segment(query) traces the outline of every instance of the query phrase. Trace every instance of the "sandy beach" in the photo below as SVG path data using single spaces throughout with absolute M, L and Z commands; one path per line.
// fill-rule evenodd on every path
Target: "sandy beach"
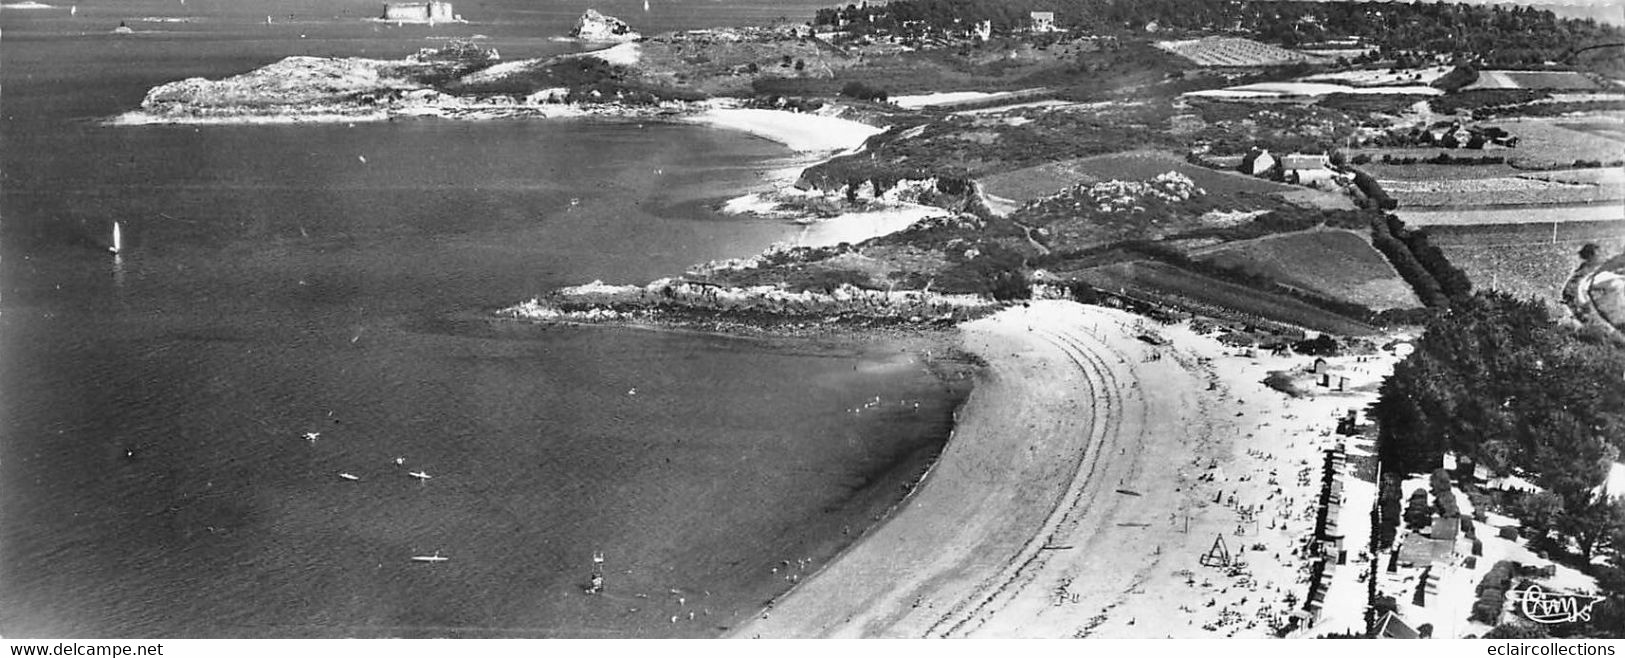
M 883 132 L 882 128 L 838 117 L 775 110 L 716 106 L 683 119 L 690 122 L 741 131 L 780 143 L 794 151 L 824 153 L 850 150 L 860 147 L 870 136 Z
M 1335 416 L 1366 403 L 1392 357 L 1338 357 L 1326 366 L 1350 378 L 1346 392 L 1323 388 L 1293 398 L 1259 383 L 1271 370 L 1294 371 L 1308 381 L 1310 357 L 1247 355 L 1181 325 L 1163 326 L 1126 312 L 1062 301 L 1037 301 L 963 326 L 963 345 L 989 364 L 960 414 L 951 443 L 918 490 L 890 519 L 735 633 L 743 637 L 1269 637 L 1307 591 L 1308 562 L 1296 549 L 1312 533 L 1321 451 L 1335 444 Z M 1201 559 L 1220 537 L 1234 561 L 1226 568 L 1203 566 Z

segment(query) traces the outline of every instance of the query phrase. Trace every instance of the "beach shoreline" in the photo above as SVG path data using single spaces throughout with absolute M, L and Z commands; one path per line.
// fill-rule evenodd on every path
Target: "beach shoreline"
M 1294 487 L 1288 471 L 1306 469 L 1341 439 L 1326 429 L 1335 415 L 1364 406 L 1392 362 L 1391 356 L 1337 356 L 1337 366 L 1357 383 L 1352 390 L 1291 398 L 1260 383 L 1267 372 L 1291 371 L 1304 376 L 1307 357 L 1243 355 L 1183 326 L 1164 326 L 1123 311 L 1052 300 L 1034 302 L 962 325 L 964 349 L 986 361 L 941 456 L 916 490 L 894 512 L 841 555 L 731 633 L 735 637 L 1054 637 L 1274 637 L 1290 620 L 1291 600 L 1305 596 L 1309 558 L 1296 550 L 1313 530 L 1313 517 L 1301 514 L 1315 487 L 1301 475 Z M 1232 568 L 1214 569 L 1200 563 L 1218 537 L 1239 559 Z M 1256 562 L 1240 558 L 1259 549 L 1275 553 Z

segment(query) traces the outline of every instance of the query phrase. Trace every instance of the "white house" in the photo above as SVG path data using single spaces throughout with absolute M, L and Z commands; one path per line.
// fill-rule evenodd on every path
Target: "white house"
M 1257 150 L 1248 153 L 1241 162 L 1241 171 L 1250 175 L 1258 176 L 1266 174 L 1276 166 L 1277 160 L 1266 150 Z
M 1051 32 L 1056 31 L 1054 20 L 1055 18 L 1054 12 L 1043 12 L 1035 11 L 1030 13 L 1030 28 L 1032 32 Z
M 982 42 L 986 42 L 990 39 L 992 31 L 991 20 L 984 20 L 977 23 L 972 30 L 972 34 L 975 39 Z

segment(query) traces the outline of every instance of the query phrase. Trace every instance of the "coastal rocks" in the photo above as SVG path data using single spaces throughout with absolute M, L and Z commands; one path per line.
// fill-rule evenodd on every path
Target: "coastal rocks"
M 892 323 L 958 322 L 978 317 L 999 308 L 1001 303 L 979 295 L 945 294 L 908 290 L 871 290 L 843 284 L 826 292 L 791 290 L 776 286 L 732 287 L 665 277 L 642 286 L 604 284 L 599 282 L 559 289 L 545 299 L 535 299 L 504 310 L 500 314 L 516 318 L 543 321 L 593 322 L 650 319 L 650 314 L 666 312 L 766 319 L 797 319 L 823 321 L 841 320 Z
M 642 35 L 636 32 L 623 20 L 602 14 L 593 9 L 588 9 L 580 18 L 575 28 L 571 31 L 570 36 L 584 41 L 599 42 L 614 42 L 631 41 L 641 39 Z
M 973 180 L 948 177 L 936 177 L 876 176 L 864 178 L 846 178 L 821 170 L 821 166 L 815 166 L 804 171 L 794 186 L 799 189 L 842 194 L 848 202 L 911 203 L 932 206 L 954 213 L 968 213 L 982 216 L 991 214 L 980 188 Z
M 410 86 L 401 80 L 393 79 L 380 72 L 392 62 L 357 58 L 330 58 L 294 56 L 248 73 L 217 80 L 194 78 L 163 84 L 149 91 L 142 103 L 142 108 L 148 112 L 169 113 L 189 110 L 236 109 L 251 111 L 257 108 L 294 106 L 343 101 L 360 94 Z
M 530 105 L 553 104 L 565 103 L 568 99 L 570 90 L 564 87 L 554 87 L 540 90 L 527 95 L 524 100 L 525 103 Z

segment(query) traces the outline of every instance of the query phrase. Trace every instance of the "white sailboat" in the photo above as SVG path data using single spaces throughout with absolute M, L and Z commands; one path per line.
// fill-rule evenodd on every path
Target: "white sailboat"
M 650 10 L 650 6 L 648 0 L 644 0 L 643 7 L 643 11 L 645 12 L 649 12 Z
M 437 550 L 433 555 L 425 556 L 414 556 L 410 558 L 412 561 L 421 562 L 435 563 L 448 561 L 450 557 L 440 556 Z
M 117 254 L 122 251 L 122 241 L 121 228 L 119 223 L 115 220 L 112 230 L 112 243 L 109 248 L 112 253 Z

